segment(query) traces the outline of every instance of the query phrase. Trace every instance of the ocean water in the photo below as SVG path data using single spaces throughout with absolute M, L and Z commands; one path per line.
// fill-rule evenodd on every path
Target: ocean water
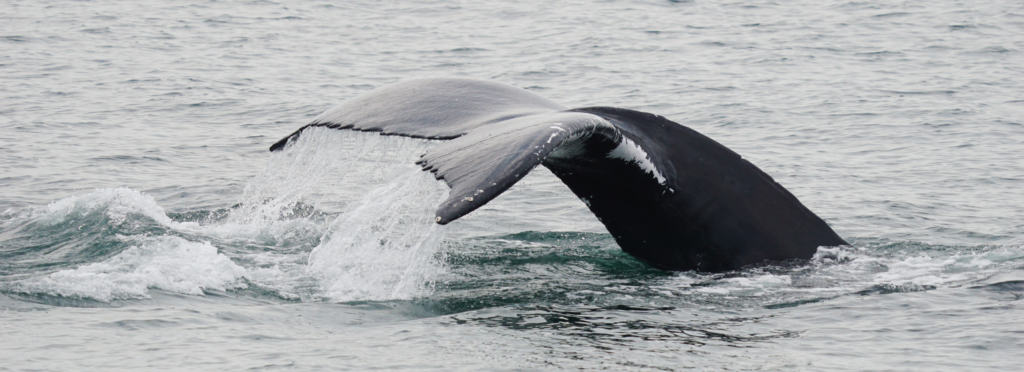
M 0 6 L 0 370 L 491 370 L 514 371 L 581 370 L 1017 371 L 1024 363 L 1024 4 L 1011 1 L 581 1 L 551 2 L 195 1 L 156 2 L 11 0 Z M 853 245 L 821 249 L 813 259 L 718 274 L 658 271 L 624 254 L 584 205 L 542 167 L 487 206 L 445 227 L 431 221 L 448 188 L 412 163 L 435 142 L 320 129 L 283 152 L 270 154 L 267 147 L 332 106 L 387 83 L 429 76 L 473 77 L 520 86 L 571 107 L 614 106 L 657 113 L 717 139 L 769 173 Z

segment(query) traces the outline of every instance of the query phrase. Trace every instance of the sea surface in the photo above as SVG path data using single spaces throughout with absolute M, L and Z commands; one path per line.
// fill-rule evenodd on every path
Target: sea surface
M 1020 1 L 427 1 L 130 1 L 6 0 L 0 3 L 0 371 L 278 370 L 541 371 L 557 370 L 672 371 L 1019 371 L 1024 360 L 1024 7 Z M 623 253 L 586 206 L 543 167 L 487 206 L 445 227 L 431 221 L 448 188 L 412 163 L 434 142 L 318 128 L 285 151 L 271 154 L 268 147 L 334 105 L 391 82 L 432 76 L 483 78 L 524 88 L 571 107 L 614 106 L 656 113 L 707 135 L 739 153 L 771 175 L 853 245 L 820 249 L 814 258 L 717 274 L 659 271 Z

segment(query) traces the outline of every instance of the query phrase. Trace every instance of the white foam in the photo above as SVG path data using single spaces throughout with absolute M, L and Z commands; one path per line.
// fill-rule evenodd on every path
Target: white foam
M 148 298 L 148 288 L 156 288 L 186 294 L 201 295 L 204 289 L 226 290 L 245 287 L 246 270 L 235 264 L 208 242 L 192 242 L 174 236 L 163 236 L 154 238 L 144 238 L 140 244 L 131 247 L 111 258 L 101 262 L 86 265 L 70 270 L 62 270 L 40 278 L 27 279 L 16 284 L 15 290 L 31 293 L 40 293 L 77 298 L 87 298 L 103 301 L 126 299 Z
M 1004 265 L 1021 257 L 1021 252 L 1009 250 L 1005 247 L 982 247 L 967 251 L 959 249 L 950 255 L 943 252 L 918 252 L 904 256 L 899 254 L 883 256 L 873 255 L 867 248 L 820 248 L 812 261 L 818 268 L 819 275 L 858 282 L 862 285 L 890 285 L 916 287 L 931 286 L 937 287 L 958 285 L 978 280 L 1004 269 Z
M 1024 249 L 1018 246 L 985 246 L 928 252 L 917 251 L 915 247 L 888 253 L 876 251 L 868 247 L 820 247 L 810 262 L 810 267 L 802 266 L 789 271 L 782 269 L 746 269 L 740 276 L 717 279 L 712 276 L 696 278 L 700 285 L 694 285 L 696 279 L 682 273 L 652 287 L 673 293 L 680 294 L 690 291 L 719 296 L 734 296 L 743 297 L 772 296 L 783 302 L 806 296 L 814 297 L 843 295 L 881 287 L 920 290 L 967 285 L 1011 269 L 1024 255 Z

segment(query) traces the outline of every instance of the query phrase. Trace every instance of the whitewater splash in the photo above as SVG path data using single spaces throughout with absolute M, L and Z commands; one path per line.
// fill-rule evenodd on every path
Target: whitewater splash
M 411 163 L 430 143 L 426 141 L 369 134 L 311 131 L 286 152 L 273 154 L 266 169 L 249 182 L 240 204 L 222 213 L 207 213 L 207 218 L 171 218 L 152 197 L 128 188 L 101 189 L 85 195 L 66 198 L 45 206 L 7 210 L 0 221 L 4 241 L 14 248 L 2 270 L 6 280 L 0 282 L 0 291 L 102 301 L 148 298 L 150 288 L 198 296 L 209 290 L 227 291 L 255 287 L 283 298 L 307 301 L 342 301 L 407 299 L 429 294 L 434 280 L 445 272 L 441 250 L 444 228 L 432 222 L 432 209 L 446 196 L 447 188 Z

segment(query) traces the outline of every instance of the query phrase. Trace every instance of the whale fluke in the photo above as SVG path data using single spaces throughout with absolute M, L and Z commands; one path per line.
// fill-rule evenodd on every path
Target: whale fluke
M 379 88 L 326 111 L 310 123 L 271 146 L 270 151 L 280 151 L 306 128 L 318 126 L 446 141 L 427 151 L 417 163 L 448 185 L 452 191 L 436 212 L 436 222 L 446 224 L 464 216 L 503 193 L 538 165 L 544 165 L 560 178 L 595 214 L 624 251 L 658 268 L 673 270 L 726 271 L 769 260 L 809 259 L 820 246 L 848 245 L 829 226 L 768 175 L 721 144 L 689 128 L 653 114 L 612 107 L 567 108 L 528 91 L 499 83 L 459 78 L 431 78 L 406 81 Z

